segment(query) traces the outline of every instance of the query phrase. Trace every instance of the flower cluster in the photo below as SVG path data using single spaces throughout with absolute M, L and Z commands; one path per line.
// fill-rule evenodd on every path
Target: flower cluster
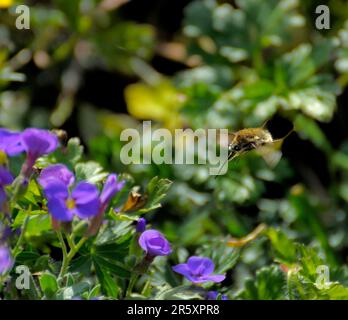
M 57 136 L 49 131 L 40 129 L 30 128 L 20 132 L 15 132 L 0 128 L 0 211 L 6 212 L 11 207 L 11 203 L 7 201 L 7 186 L 12 184 L 11 199 L 18 200 L 13 195 L 27 182 L 35 178 L 42 189 L 42 193 L 47 201 L 47 209 L 52 218 L 52 222 L 55 229 L 59 227 L 61 223 L 69 223 L 76 217 L 83 220 L 89 220 L 89 225 L 82 238 L 75 244 L 74 229 L 70 235 L 65 235 L 71 251 L 64 259 L 71 259 L 67 262 L 63 261 L 58 281 L 68 268 L 68 263 L 81 247 L 88 237 L 96 234 L 102 225 L 105 213 L 113 198 L 125 186 L 125 181 L 119 181 L 118 176 L 113 173 L 107 177 L 100 191 L 98 186 L 87 181 L 80 181 L 66 164 L 60 163 L 50 165 L 41 170 L 38 177 L 35 173 L 34 166 L 37 159 L 42 156 L 54 152 L 59 144 Z M 137 266 L 137 274 L 145 272 L 156 256 L 169 256 L 172 252 L 172 246 L 162 233 L 155 229 L 147 228 L 147 221 L 143 218 L 139 218 L 136 225 L 136 231 L 133 242 L 145 252 Z M 215 266 L 210 258 L 193 256 L 185 263 L 179 264 L 173 267 L 174 271 L 184 276 L 195 285 L 209 281 L 216 282 L 222 282 L 226 276 L 213 274 Z M 0 276 L 6 275 L 14 265 L 16 256 L 21 249 L 18 245 L 11 251 L 9 243 L 12 241 L 14 233 L 11 228 L 11 215 L 7 216 L 7 221 L 0 221 Z M 12 175 L 8 168 L 8 157 L 13 157 L 25 152 L 26 159 L 17 178 Z M 210 291 L 206 293 L 206 299 L 228 299 L 224 294 L 220 297 L 217 291 Z M 65 247 L 63 233 L 58 230 L 57 234 L 62 247 Z M 18 192 L 19 196 L 25 194 Z M 118 213 L 122 214 L 119 209 Z
M 118 182 L 116 174 L 111 174 L 107 179 L 103 189 L 100 195 L 97 187 L 90 183 L 83 181 L 79 182 L 74 187 L 75 179 L 74 175 L 64 164 L 56 164 L 43 169 L 38 179 L 39 183 L 43 187 L 45 195 L 47 199 L 47 204 L 49 211 L 52 215 L 53 219 L 64 222 L 71 221 L 76 216 L 82 219 L 88 219 L 103 214 L 112 198 L 123 186 L 124 182 Z
M 205 257 L 193 256 L 188 259 L 187 263 L 179 264 L 173 267 L 174 271 L 185 276 L 190 281 L 195 284 L 203 283 L 208 281 L 217 282 L 221 282 L 225 279 L 225 275 L 216 275 L 212 274 L 215 268 L 215 266 L 212 260 Z M 145 252 L 148 257 L 152 258 L 158 256 L 168 256 L 172 251 L 170 244 L 163 234 L 156 230 L 150 229 L 145 231 L 146 225 L 146 220 L 143 218 L 139 218 L 136 228 L 136 232 L 142 232 L 138 241 L 140 246 Z M 208 297 L 212 298 L 212 292 Z M 217 293 L 215 297 L 216 300 Z

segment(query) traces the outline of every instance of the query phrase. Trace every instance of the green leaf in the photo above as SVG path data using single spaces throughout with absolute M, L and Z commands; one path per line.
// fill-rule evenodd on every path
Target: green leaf
M 95 288 L 92 288 L 88 295 L 88 299 L 91 300 L 89 299 L 95 298 L 101 295 L 101 286 L 102 285 L 98 284 L 93 287 Z
M 95 183 L 100 182 L 107 177 L 107 173 L 103 172 L 103 168 L 96 162 L 92 161 L 87 161 L 89 162 L 82 163 L 78 163 L 75 167 L 75 173 L 77 181 L 87 181 L 91 183 Z
M 108 296 L 112 297 L 113 298 L 118 298 L 119 292 L 120 290 L 116 283 L 116 282 L 109 274 L 106 270 L 102 268 L 99 264 L 95 264 L 95 266 L 96 274 L 100 283 L 102 291 L 103 292 Z
M 80 282 L 71 286 L 64 288 L 58 290 L 57 295 L 57 299 L 70 300 L 75 297 L 81 297 L 85 292 L 89 292 L 88 291 L 91 286 L 90 283 L 86 281 L 81 281 L 83 282 Z
M 58 285 L 56 277 L 52 274 L 48 273 L 44 273 L 44 274 L 40 276 L 39 281 L 41 289 L 48 298 L 50 298 L 54 296 L 58 289 Z
M 262 268 L 256 272 L 256 277 L 253 279 L 247 279 L 244 284 L 244 288 L 242 292 L 237 296 L 240 298 L 250 300 L 281 300 L 285 299 L 284 292 L 285 287 L 286 283 L 285 276 L 278 266 L 271 266 Z
M 119 261 L 124 259 L 127 256 L 129 248 L 130 241 L 128 240 L 122 243 L 118 244 L 119 243 L 112 243 L 101 245 L 95 247 L 95 252 L 96 254 L 108 259 L 117 260 Z
M 144 209 L 139 210 L 141 213 L 150 211 L 161 206 L 161 200 L 165 197 L 166 193 L 171 185 L 172 183 L 170 180 L 166 179 L 160 179 L 160 178 L 156 176 L 156 177 L 152 178 L 147 187 L 148 200 L 147 201 Z
M 74 166 L 82 157 L 84 148 L 81 144 L 80 139 L 76 137 L 69 139 L 66 148 L 63 149 L 57 156 L 57 162 L 61 163 L 61 162 L 69 164 L 70 166 Z
M 278 260 L 282 261 L 283 263 L 292 264 L 296 262 L 297 260 L 297 256 L 296 247 L 292 240 L 290 240 L 284 232 L 279 229 L 269 228 L 268 228 L 266 232 L 266 233 L 270 240 L 273 248 L 275 251 L 276 256 Z
M 20 265 L 21 264 L 26 265 L 31 264 L 40 258 L 40 254 L 36 252 L 32 251 L 21 251 L 16 257 L 16 263 Z
M 98 265 L 107 271 L 114 275 L 118 276 L 122 278 L 128 278 L 130 277 L 130 273 L 122 264 L 112 260 L 107 259 L 99 255 L 93 255 L 92 259 L 94 264 L 94 265 Z
M 134 227 L 132 225 L 132 221 L 115 221 L 114 225 L 109 225 L 108 228 L 103 229 L 102 231 L 98 233 L 97 238 L 95 242 L 96 245 L 100 245 L 108 243 L 112 243 L 114 242 L 121 243 L 125 241 L 131 236 L 134 231 Z

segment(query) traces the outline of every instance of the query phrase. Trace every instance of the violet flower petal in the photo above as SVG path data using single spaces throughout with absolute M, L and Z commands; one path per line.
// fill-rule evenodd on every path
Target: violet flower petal
M 193 275 L 200 275 L 202 276 L 211 274 L 214 270 L 215 266 L 212 260 L 208 258 L 204 257 L 193 256 L 188 259 L 187 263 Z
M 13 264 L 14 264 L 13 260 L 11 256 L 10 250 L 6 247 L 4 246 L 0 246 L 0 275 L 2 275 L 12 268 Z
M 22 143 L 25 150 L 32 159 L 32 161 L 45 154 L 48 154 L 52 152 L 57 148 L 58 144 L 58 137 L 47 130 L 34 128 L 28 128 L 23 131 L 22 136 Z
M 8 156 L 15 156 L 24 151 L 24 147 L 22 143 L 21 137 L 21 133 L 8 130 L 4 128 L 0 128 L 0 150 L 4 151 Z
M 73 218 L 73 210 L 69 210 L 66 205 L 64 199 L 65 198 L 57 198 L 53 197 L 48 200 L 48 201 L 47 205 L 50 213 L 55 220 L 67 222 L 72 220 Z
M 61 164 L 55 164 L 57 165 L 53 165 L 49 166 L 42 170 L 38 179 L 39 184 L 44 188 L 47 187 L 48 184 L 54 180 L 58 180 L 65 184 L 67 186 L 71 186 L 74 182 L 75 178 L 73 174 L 65 165 Z

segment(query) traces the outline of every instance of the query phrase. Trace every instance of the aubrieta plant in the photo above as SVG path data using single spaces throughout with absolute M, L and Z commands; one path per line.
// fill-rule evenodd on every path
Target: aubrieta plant
M 208 291 L 209 287 L 224 280 L 226 275 L 213 275 L 214 263 L 210 258 L 193 256 L 186 262 L 173 266 L 171 277 L 177 281 L 177 285 L 168 283 L 165 278 L 157 279 L 159 274 L 165 277 L 165 273 L 156 271 L 163 263 L 169 265 L 177 259 L 172 246 L 164 234 L 152 227 L 142 215 L 159 207 L 162 199 L 170 186 L 170 181 L 163 179 L 153 178 L 145 188 L 146 200 L 140 207 L 133 208 L 133 182 L 130 176 L 104 172 L 103 168 L 93 161 L 81 162 L 83 148 L 77 139 L 70 139 L 65 145 L 54 132 L 42 129 L 29 128 L 21 132 L 15 132 L 0 128 L 0 153 L 1 157 L 0 176 L 0 203 L 1 207 L 0 254 L 1 297 L 7 299 L 21 298 L 36 299 L 119 299 L 136 297 L 151 298 L 169 298 L 188 297 L 202 299 L 215 299 L 221 295 L 216 291 Z M 29 288 L 16 287 L 17 266 L 27 267 Z M 180 280 L 173 271 L 187 278 L 192 283 L 180 285 Z M 207 288 L 201 287 L 205 283 L 209 283 Z
M 240 0 L 228 1 L 206 0 L 171 1 L 174 10 L 180 9 L 182 20 L 173 24 L 172 10 L 144 10 L 141 21 L 132 21 L 134 1 L 92 1 L 88 0 L 30 1 L 30 30 L 15 29 L 15 1 L 9 0 L 1 8 L 0 74 L 0 299 L 57 299 L 72 300 L 135 299 L 268 300 L 348 299 L 348 135 L 345 102 L 348 92 L 348 10 L 343 10 L 344 1 L 325 0 L 330 12 L 330 29 L 317 29 L 318 0 Z M 145 159 L 156 150 L 179 150 L 168 139 L 152 143 L 156 129 L 226 129 L 231 132 L 246 128 L 259 127 L 264 124 L 275 138 L 281 138 L 293 128 L 293 132 L 284 143 L 280 163 L 272 169 L 253 151 L 230 162 L 227 173 L 214 179 L 201 161 L 200 152 L 192 149 L 193 165 L 124 163 L 120 156 L 126 143 L 122 138 L 125 129 L 139 129 L 140 158 Z M 151 121 L 151 130 L 142 130 L 144 120 Z M 71 137 L 59 128 L 65 128 L 79 137 Z

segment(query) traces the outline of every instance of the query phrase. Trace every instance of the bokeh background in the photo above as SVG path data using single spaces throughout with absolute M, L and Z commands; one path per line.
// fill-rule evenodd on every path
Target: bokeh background
M 162 208 L 148 214 L 147 219 L 166 234 L 170 241 L 192 253 L 198 248 L 228 236 L 243 237 L 262 222 L 281 229 L 290 239 L 319 248 L 331 266 L 346 270 L 348 247 L 347 221 L 348 181 L 348 115 L 347 106 L 348 89 L 348 9 L 346 1 L 243 0 L 237 1 L 92 0 L 0 1 L 0 22 L 0 126 L 19 130 L 31 126 L 66 130 L 69 136 L 79 136 L 89 157 L 101 163 L 108 171 L 129 172 L 139 186 L 143 186 L 156 175 L 174 182 Z M 141 120 L 153 120 L 153 127 L 178 128 L 225 128 L 232 130 L 261 125 L 267 120 L 274 137 L 283 137 L 293 126 L 295 131 L 283 144 L 283 159 L 275 169 L 271 169 L 256 155 L 250 154 L 230 164 L 228 173 L 216 179 L 208 175 L 208 167 L 201 165 L 123 165 L 118 156 L 123 143 L 119 141 L 120 132 L 126 128 L 141 128 Z M 240 289 L 246 276 L 271 263 L 273 259 L 269 243 L 261 239 L 248 246 L 243 252 L 240 262 L 233 271 L 230 285 Z M 30 7 L 30 30 L 18 30 L 15 26 L 16 17 L 15 6 L 24 3 Z M 330 30 L 316 30 L 316 7 L 322 3 L 330 8 Z M 348 279 L 340 275 L 340 281 L 348 286 Z

